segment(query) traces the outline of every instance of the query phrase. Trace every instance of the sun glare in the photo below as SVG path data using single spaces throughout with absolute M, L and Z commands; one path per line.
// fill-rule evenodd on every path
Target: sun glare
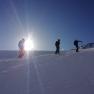
M 25 41 L 24 49 L 27 51 L 30 51 L 34 49 L 34 45 L 32 40 L 29 38 L 28 37 Z

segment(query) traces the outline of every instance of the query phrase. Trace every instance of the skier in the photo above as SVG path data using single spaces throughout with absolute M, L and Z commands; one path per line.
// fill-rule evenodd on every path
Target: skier
M 19 53 L 18 57 L 21 58 L 23 57 L 25 53 L 24 48 L 25 39 L 24 38 L 20 40 L 18 44 L 19 49 Z
M 79 52 L 79 47 L 78 43 L 83 41 L 76 40 L 74 41 L 74 45 L 76 48 L 76 52 Z
M 55 54 L 60 54 L 60 39 L 58 39 L 55 43 L 55 45 L 56 49 Z

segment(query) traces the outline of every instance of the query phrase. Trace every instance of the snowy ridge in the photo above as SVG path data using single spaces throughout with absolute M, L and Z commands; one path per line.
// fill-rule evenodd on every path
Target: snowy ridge
M 63 52 L 59 55 L 55 55 L 54 53 L 49 53 L 41 54 L 37 53 L 37 55 L 33 54 L 29 55 L 29 57 L 25 59 L 19 60 L 21 59 L 13 59 L 12 57 L 10 61 L 10 59 L 6 59 L 6 61 L 0 62 L 0 93 L 3 94 L 94 94 L 94 49 L 87 49 L 85 50 L 80 50 L 80 52 L 76 53 L 73 51 L 67 51 Z
M 0 51 L 0 62 L 6 61 L 5 62 L 16 60 L 19 60 L 18 55 L 18 51 Z M 46 56 L 51 55 L 55 55 L 53 51 L 37 51 L 33 52 L 30 52 L 29 54 L 29 58 L 33 56 L 34 57 Z M 89 48 L 91 49 L 80 49 L 80 52 L 76 53 L 75 50 L 62 51 L 60 54 L 62 56 L 70 56 L 76 54 L 90 51 L 94 51 L 94 48 Z M 23 58 L 26 59 L 26 56 Z

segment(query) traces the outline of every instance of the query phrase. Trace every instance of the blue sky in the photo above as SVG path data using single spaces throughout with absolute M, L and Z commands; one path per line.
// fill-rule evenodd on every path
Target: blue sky
M 18 42 L 21 38 L 26 37 L 27 37 L 28 33 L 32 36 L 32 40 L 34 41 L 36 51 L 37 50 L 53 50 L 55 49 L 54 46 L 55 41 L 59 38 L 61 39 L 61 48 L 68 49 L 74 48 L 73 47 L 73 41 L 76 39 L 82 40 L 84 43 L 93 42 L 94 42 L 94 1 L 92 0 L 0 0 L 0 43 L 1 43 L 0 47 L 1 51 L 3 49 L 10 50 L 14 50 L 18 48 Z

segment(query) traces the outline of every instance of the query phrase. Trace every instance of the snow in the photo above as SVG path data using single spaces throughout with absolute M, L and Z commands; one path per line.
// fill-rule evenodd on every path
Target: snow
M 73 52 L 75 51 L 68 51 L 58 55 L 53 54 L 53 52 L 43 52 L 31 53 L 29 57 L 27 58 L 21 59 L 17 59 L 16 52 L 14 53 L 16 54 L 10 54 L 10 52 L 7 52 L 8 56 L 8 58 L 6 55 L 0 55 L 1 56 L 3 57 L 3 60 L 0 56 L 1 61 L 0 62 L 0 94 L 94 94 L 94 48 L 90 49 L 82 50 L 78 53 Z M 4 51 L 4 53 L 2 52 L 4 54 L 6 53 Z M 6 56 L 7 57 L 4 57 L 2 56 Z

